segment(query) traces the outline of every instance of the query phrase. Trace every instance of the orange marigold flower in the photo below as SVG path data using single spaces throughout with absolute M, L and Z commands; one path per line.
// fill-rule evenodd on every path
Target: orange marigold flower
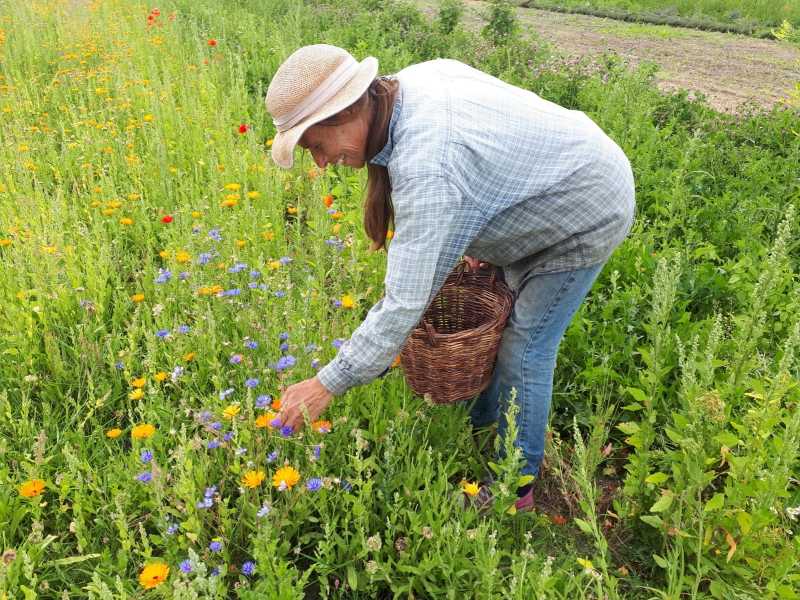
M 386 239 L 389 240 L 393 238 L 394 234 L 395 233 L 391 230 L 388 230 L 386 234 Z
M 189 253 L 184 251 L 179 251 L 181 252 L 177 252 L 175 256 L 175 260 L 180 263 L 185 263 L 191 260 Z
M 196 219 L 200 217 L 200 213 L 196 211 L 195 211 L 191 213 L 192 217 Z
M 473 497 L 477 495 L 480 489 L 477 483 L 478 482 L 468 483 L 464 480 L 462 480 L 462 484 L 465 484 L 461 491 Z
M 393 368 L 399 365 L 401 361 L 401 355 L 398 355 L 394 361 L 391 366 Z
M 130 399 L 132 400 L 136 400 L 141 399 L 144 395 L 144 391 L 140 389 L 137 389 L 130 394 Z
M 289 214 L 296 214 L 298 211 L 299 210 L 295 207 L 289 207 L 288 206 L 287 211 Z
M 144 300 L 145 296 L 146 295 L 139 293 L 141 294 L 136 294 L 132 295 L 132 299 L 137 302 L 140 302 Z
M 229 208 L 236 206 L 239 202 L 235 199 L 229 198 L 225 200 L 219 205 L 221 206 Z
M 20 494 L 27 498 L 31 498 L 35 497 L 39 495 L 44 491 L 45 487 L 45 482 L 42 480 L 34 480 L 26 482 L 19 489 Z
M 338 211 L 333 213 L 332 212 L 331 217 L 334 219 L 340 219 L 343 217 L 343 213 Z
M 120 223 L 124 225 L 131 225 L 133 222 L 133 220 L 129 218 L 120 218 Z
M 168 374 L 166 372 L 162 371 L 161 371 L 154 376 L 157 382 L 160 382 L 167 378 Z
M 286 490 L 291 490 L 294 485 L 299 481 L 300 475 L 297 470 L 290 466 L 284 466 L 275 473 L 273 477 L 273 486 L 279 488 Z
M 168 251 L 164 250 L 163 250 L 159 252 L 159 256 L 163 259 L 168 259 L 170 255 Z
M 349 295 L 346 295 L 341 298 L 342 306 L 345 308 L 353 308 L 355 305 L 353 298 L 348 294 Z
M 281 398 L 277 398 L 271 403 L 270 407 L 275 411 L 279 412 L 281 409 Z
M 257 417 L 256 422 L 256 428 L 262 428 L 275 429 L 270 424 L 272 420 L 273 420 L 277 417 L 276 413 L 269 412 L 261 414 Z
M 258 487 L 262 482 L 265 477 L 265 473 L 262 471 L 251 471 L 246 473 L 245 473 L 242 479 L 242 484 L 247 487 L 251 489 Z
M 241 411 L 241 407 L 237 405 L 233 404 L 228 406 L 224 409 L 223 414 L 224 418 L 228 419 L 232 419 L 236 417 Z
M 250 191 L 247 193 L 247 197 L 250 199 L 255 199 L 259 197 L 259 192 L 257 191 Z
M 242 240 L 239 240 L 235 242 L 238 247 L 243 247 L 246 245 L 246 241 Z
M 0 245 L 5 246 L 12 244 L 12 240 L 11 240 L 7 238 L 6 239 L 0 240 Z
M 144 424 L 134 427 L 131 433 L 132 436 L 138 439 L 145 439 L 151 436 L 155 431 L 155 427 L 150 424 Z
M 121 429 L 117 428 L 113 428 L 106 432 L 107 437 L 112 438 L 110 439 L 115 439 L 121 435 L 122 431 Z
M 148 565 L 145 567 L 139 577 L 140 584 L 146 589 L 151 589 L 156 587 L 165 581 L 169 575 L 170 569 L 166 564 L 160 562 Z
M 146 384 L 146 379 L 144 378 L 139 378 L 131 382 L 132 387 L 141 388 Z
M 312 429 L 317 433 L 323 434 L 332 432 L 332 427 L 330 421 L 317 421 L 312 424 Z
M 187 362 L 191 360 L 197 354 L 193 351 L 183 356 L 183 360 Z

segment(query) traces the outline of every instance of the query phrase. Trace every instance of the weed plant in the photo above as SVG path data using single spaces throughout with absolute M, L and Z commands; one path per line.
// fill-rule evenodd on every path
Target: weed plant
M 409 4 L 387 0 L 179 1 L 157 7 L 120 2 L 4 3 L 0 47 L 0 329 L 0 594 L 9 598 L 494 598 L 793 598 L 798 594 L 800 562 L 794 537 L 800 506 L 798 479 L 798 222 L 800 117 L 794 96 L 772 111 L 745 104 L 732 114 L 712 112 L 701 97 L 657 91 L 650 66 L 631 70 L 615 56 L 565 60 L 543 42 L 508 32 L 502 43 L 432 19 Z M 321 420 L 297 432 L 279 431 L 272 422 L 285 387 L 315 374 L 380 297 L 385 257 L 367 253 L 360 212 L 365 174 L 339 166 L 320 170 L 303 154 L 292 171 L 279 170 L 268 157 L 274 130 L 262 99 L 280 62 L 301 45 L 320 42 L 342 45 L 357 57 L 376 56 L 385 75 L 421 60 L 451 56 L 592 117 L 630 156 L 637 184 L 638 220 L 569 327 L 559 356 L 548 450 L 537 499 L 558 488 L 561 503 L 540 504 L 530 515 L 509 515 L 519 460 L 510 432 L 503 461 L 477 449 L 463 407 L 431 405 L 409 393 L 399 365 L 381 380 L 336 399 Z M 467 484 L 488 482 L 487 466 L 494 474 L 495 507 L 487 516 L 463 507 Z

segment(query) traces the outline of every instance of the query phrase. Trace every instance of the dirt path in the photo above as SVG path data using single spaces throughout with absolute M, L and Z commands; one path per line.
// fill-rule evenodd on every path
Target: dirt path
M 523 30 L 532 31 L 550 41 L 566 56 L 595 55 L 605 52 L 615 52 L 634 63 L 648 61 L 660 64 L 659 86 L 665 89 L 697 90 L 707 95 L 710 105 L 720 110 L 731 110 L 750 99 L 765 107 L 770 107 L 781 98 L 787 98 L 786 88 L 794 89 L 795 82 L 800 82 L 800 52 L 784 44 L 732 34 L 709 32 L 665 26 L 642 25 L 583 15 L 573 15 L 521 8 L 516 10 Z M 485 21 L 482 16 L 486 9 L 485 3 L 478 0 L 466 0 L 469 9 L 463 20 L 471 28 L 481 28 Z M 430 9 L 437 5 L 429 0 L 418 0 L 418 4 Z

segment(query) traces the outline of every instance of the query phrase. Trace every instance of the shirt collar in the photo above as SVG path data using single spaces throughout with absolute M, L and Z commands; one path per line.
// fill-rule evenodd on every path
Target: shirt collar
M 393 136 L 396 125 L 402 106 L 402 87 L 398 92 L 388 130 L 388 136 L 387 143 L 383 149 L 371 160 L 369 162 L 376 165 L 383 166 L 387 166 L 393 151 Z

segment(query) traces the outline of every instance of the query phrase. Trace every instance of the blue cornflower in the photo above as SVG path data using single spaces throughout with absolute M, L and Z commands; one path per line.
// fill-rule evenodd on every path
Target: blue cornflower
M 208 498 L 213 497 L 217 490 L 217 486 L 216 485 L 212 485 L 211 487 L 206 489 L 204 493 L 204 496 Z
M 315 447 L 314 454 L 315 459 L 319 459 L 321 455 L 321 447 L 320 445 L 316 445 Z
M 332 245 L 336 244 L 336 240 L 330 239 L 326 239 L 325 242 L 328 245 Z
M 197 503 L 197 508 L 211 508 L 213 505 L 213 498 L 211 497 L 204 497 L 203 501 Z
M 235 354 L 230 357 L 229 362 L 232 364 L 239 364 L 243 359 L 243 355 L 239 354 Z
M 169 329 L 161 329 L 163 330 L 158 330 L 156 333 L 157 337 L 161 338 L 162 339 L 166 338 L 169 334 Z
M 342 338 L 340 338 L 333 340 L 332 343 L 331 343 L 333 347 L 338 349 L 339 348 L 345 343 L 346 339 Z
M 249 282 L 248 284 L 248 288 L 251 289 L 257 289 L 258 287 L 258 283 L 256 282 Z
M 226 398 L 235 391 L 234 388 L 231 387 L 218 393 L 220 400 L 224 400 Z
M 270 463 L 274 461 L 278 458 L 279 454 L 277 451 L 274 451 L 268 455 L 266 459 L 267 462 Z
M 235 451 L 234 455 L 239 456 L 245 454 L 247 451 L 247 449 L 242 447 L 240 447 Z
M 285 257 L 287 256 L 283 257 L 282 257 L 279 259 L 281 263 L 286 264 L 287 264 L 293 260 L 289 257 Z
M 220 572 L 219 568 L 217 567 L 216 567 L 212 570 L 211 575 L 214 576 L 219 576 Z
M 285 351 L 289 349 L 289 345 L 286 343 L 285 343 L 281 345 L 279 349 L 281 351 Z
M 166 283 L 172 276 L 171 272 L 167 269 L 163 269 L 159 268 L 159 275 L 155 280 L 154 278 L 154 283 L 161 284 Z
M 232 431 L 224 433 L 223 436 L 223 440 L 228 441 L 230 441 L 234 436 L 235 435 L 233 431 Z
M 200 232 L 201 228 L 199 227 L 195 227 L 192 229 L 193 233 L 196 233 Z
M 246 561 L 248 562 L 243 563 L 241 569 L 243 575 L 248 576 L 252 574 L 254 572 L 255 568 L 255 564 L 250 561 Z
M 280 418 L 277 417 L 270 421 L 269 425 L 274 428 L 277 428 L 281 426 L 281 422 Z
M 208 442 L 207 447 L 212 450 L 217 448 L 221 445 L 220 441 L 215 439 Z
M 280 339 L 283 341 L 287 340 L 289 338 L 289 334 L 286 332 L 282 332 L 280 335 Z
M 267 289 L 267 285 L 266 284 L 263 284 L 259 285 L 259 290 L 264 291 L 268 290 Z
M 209 549 L 214 552 L 218 552 L 222 550 L 223 546 L 222 542 L 218 540 L 213 540 L 209 545 Z
M 335 300 L 333 303 L 333 306 L 336 307 L 341 307 L 343 303 L 339 300 Z
M 279 360 L 276 364 L 275 368 L 278 370 L 286 369 L 295 365 L 296 361 L 295 357 L 291 355 L 286 355 Z
M 187 333 L 190 329 L 191 328 L 187 325 L 181 325 L 177 330 L 178 333 L 182 334 Z
M 221 236 L 218 231 L 219 230 L 213 229 L 209 231 L 209 236 L 216 241 L 220 241 L 222 240 Z
M 322 480 L 318 478 L 310 479 L 306 485 L 306 488 L 311 491 L 314 492 L 318 491 L 322 486 Z
M 309 362 L 310 366 L 316 369 L 319 369 L 319 359 L 314 359 Z
M 222 425 L 221 422 L 214 422 L 207 426 L 212 430 L 216 431 L 220 431 Z
M 237 296 L 241 294 L 241 290 L 238 288 L 233 288 L 227 291 L 223 292 L 222 291 L 222 295 L 227 296 Z
M 341 483 L 342 487 L 346 490 L 348 490 L 352 489 L 352 487 L 350 483 L 343 479 L 342 478 Z
M 144 450 L 141 454 L 140 458 L 143 463 L 147 463 L 151 461 L 153 459 L 153 455 L 152 451 L 148 450 Z
M 250 349 L 254 349 L 258 347 L 258 342 L 249 340 L 244 342 L 244 346 Z
M 255 270 L 251 270 L 249 274 L 251 278 L 256 278 L 260 276 L 260 271 Z
M 180 524 L 176 522 L 167 527 L 166 532 L 167 535 L 172 535 L 176 533 L 179 530 Z
M 178 366 L 175 366 L 171 375 L 171 379 L 174 381 L 176 380 L 183 375 L 184 371 L 184 367 Z
M 114 368 L 117 370 L 119 370 L 123 368 L 124 364 L 122 361 L 119 361 L 115 363 Z
M 145 471 L 137 475 L 137 480 L 142 483 L 146 483 L 152 480 L 152 473 L 148 471 Z
M 346 245 L 342 244 L 338 244 L 334 247 L 338 250 L 342 250 L 346 248 Z
M 305 349 L 308 352 L 317 350 L 320 348 L 316 345 L 314 344 L 310 344 L 306 346 Z
M 285 293 L 281 291 L 276 291 L 275 293 L 274 291 L 274 296 L 279 297 L 284 297 L 285 295 Z
M 190 274 L 191 273 L 183 271 L 185 272 L 180 272 L 179 277 L 182 280 L 184 280 L 191 276 L 190 275 Z
M 198 419 L 200 423 L 204 423 L 208 421 L 212 418 L 212 413 L 208 411 L 202 411 L 202 412 L 198 414 Z
M 262 518 L 270 514 L 271 510 L 267 503 L 268 502 L 265 502 L 261 509 L 257 512 L 257 516 Z
M 200 253 L 199 258 L 196 262 L 196 264 L 202 265 L 208 263 L 212 257 L 213 256 L 209 253 Z
M 287 437 L 291 435 L 293 431 L 292 427 L 287 425 L 282 427 L 281 426 L 280 432 L 282 436 Z
M 181 572 L 187 574 L 192 572 L 193 571 L 190 560 L 191 559 L 186 559 L 180 563 L 179 568 Z
M 259 379 L 255 378 L 249 378 L 245 383 L 247 387 L 252 388 L 258 386 L 260 382 Z
M 259 395 L 256 400 L 256 406 L 260 408 L 264 408 L 271 403 L 273 399 L 271 395 L 267 394 Z

